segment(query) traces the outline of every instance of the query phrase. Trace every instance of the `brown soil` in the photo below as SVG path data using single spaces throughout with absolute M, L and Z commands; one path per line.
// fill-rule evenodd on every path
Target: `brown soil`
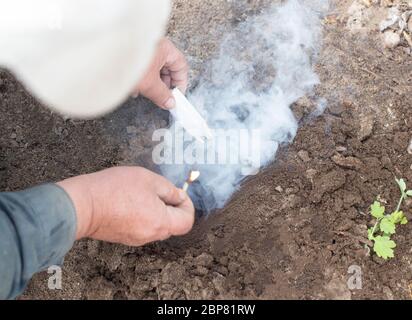
M 392 208 L 400 195 L 393 177 L 404 177 L 412 185 L 411 156 L 407 152 L 412 126 L 412 60 L 404 43 L 392 50 L 383 49 L 376 25 L 367 25 L 362 32 L 350 32 L 346 26 L 345 12 L 351 1 L 340 1 L 333 11 L 337 14 L 325 23 L 325 40 L 317 70 L 322 80 L 316 94 L 328 100 L 329 105 L 323 116 L 313 117 L 314 103 L 310 97 L 300 100 L 293 108 L 302 123 L 295 141 L 282 149 L 274 164 L 247 181 L 223 210 L 198 221 L 190 235 L 140 248 L 133 248 L 94 241 L 80 241 L 68 255 L 63 270 L 63 290 L 51 291 L 47 289 L 47 272 L 35 276 L 23 298 L 42 299 L 167 299 L 275 298 L 314 299 L 410 299 L 412 280 L 412 224 L 403 226 L 395 237 L 397 245 L 395 259 L 386 262 L 365 250 L 366 230 L 371 223 L 367 208 L 378 195 Z M 137 164 L 149 166 L 150 132 L 165 125 L 168 115 L 154 108 L 145 100 L 131 100 L 116 113 L 95 121 L 79 121 L 65 120 L 51 113 L 30 98 L 9 74 L 2 72 L 0 76 L 0 149 L 0 190 L 15 190 L 46 181 L 51 181 L 120 164 Z M 214 52 L 222 31 L 269 1 L 182 1 L 175 2 L 175 13 L 169 31 L 174 40 L 192 57 L 192 80 L 201 71 L 202 63 Z M 357 264 L 362 270 L 363 289 L 348 290 L 348 267 Z M 410 201 L 405 207 L 411 219 L 412 205 Z

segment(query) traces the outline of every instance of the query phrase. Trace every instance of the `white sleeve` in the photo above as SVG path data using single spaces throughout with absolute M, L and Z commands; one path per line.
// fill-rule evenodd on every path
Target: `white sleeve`
M 86 118 L 99 115 L 112 110 L 120 104 L 130 95 L 150 63 L 157 43 L 164 33 L 170 10 L 170 0 L 0 0 L 0 64 L 10 70 L 37 98 L 48 106 L 67 115 Z

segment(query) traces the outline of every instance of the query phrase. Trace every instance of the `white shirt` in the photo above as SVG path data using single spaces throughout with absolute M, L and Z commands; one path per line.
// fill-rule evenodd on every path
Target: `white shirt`
M 83 118 L 97 116 L 112 110 L 123 102 L 132 92 L 151 61 L 157 43 L 164 33 L 170 10 L 170 0 L 165 0 L 0 0 L 0 65 L 7 68 L 41 101 L 50 107 L 64 114 Z

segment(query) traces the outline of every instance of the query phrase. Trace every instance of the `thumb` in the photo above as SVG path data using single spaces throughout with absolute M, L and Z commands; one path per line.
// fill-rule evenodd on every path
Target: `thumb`
M 185 202 L 181 205 L 179 207 L 167 206 L 167 209 L 169 234 L 172 236 L 179 236 L 187 234 L 192 228 L 194 224 L 195 219 L 194 210 L 194 206 L 190 200 Z
M 155 191 L 159 198 L 167 205 L 174 206 L 178 206 L 182 204 L 187 201 L 189 197 L 186 192 L 178 188 L 165 178 L 161 176 L 155 176 L 156 180 L 154 181 L 155 187 Z
M 172 109 L 175 107 L 176 103 L 171 91 L 161 79 L 159 78 L 155 83 L 145 90 L 141 92 L 145 97 L 149 99 L 157 105 L 162 108 L 167 110 Z

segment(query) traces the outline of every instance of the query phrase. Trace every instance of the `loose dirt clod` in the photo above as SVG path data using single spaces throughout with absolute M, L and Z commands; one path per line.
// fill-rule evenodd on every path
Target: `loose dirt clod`
M 312 190 L 311 197 L 312 201 L 316 203 L 320 202 L 325 194 L 331 193 L 337 190 L 343 186 L 346 182 L 346 178 L 345 174 L 341 171 L 332 171 L 317 179 L 314 183 L 313 192 Z
M 300 150 L 298 153 L 299 158 L 304 162 L 309 162 L 311 159 L 308 152 L 304 150 Z
M 284 191 L 282 187 L 281 186 L 277 186 L 275 189 L 277 192 L 282 193 Z
M 362 168 L 363 164 L 360 160 L 354 157 L 345 157 L 340 154 L 337 154 L 333 156 L 332 159 L 333 162 L 341 167 L 348 169 L 353 169 L 358 170 Z
M 362 142 L 368 138 L 372 135 L 375 123 L 374 115 L 370 114 L 361 114 L 360 116 L 359 123 L 360 127 L 358 133 L 358 140 Z
M 195 258 L 194 261 L 196 265 L 204 266 L 205 267 L 210 267 L 212 264 L 214 259 L 213 258 L 210 254 L 204 253 L 202 253 L 202 254 Z

